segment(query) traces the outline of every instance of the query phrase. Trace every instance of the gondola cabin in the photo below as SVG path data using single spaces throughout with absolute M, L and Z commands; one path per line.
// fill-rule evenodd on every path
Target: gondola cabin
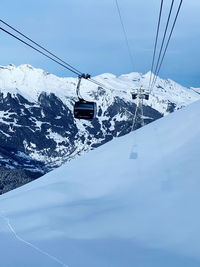
M 81 99 L 75 103 L 74 108 L 74 116 L 76 119 L 80 119 L 91 120 L 95 118 L 96 117 L 97 107 L 96 103 L 95 102 L 91 102 Z
M 136 93 L 132 93 L 132 98 L 133 100 L 137 99 L 137 94 Z

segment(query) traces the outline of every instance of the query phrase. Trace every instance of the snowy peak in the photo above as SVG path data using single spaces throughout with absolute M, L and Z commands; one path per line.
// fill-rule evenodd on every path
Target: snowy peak
M 0 88 L 1 92 L 7 93 L 5 92 L 19 93 L 25 96 L 31 100 L 37 101 L 39 95 L 43 92 L 50 93 L 54 93 L 63 100 L 66 97 L 75 97 L 75 90 L 77 82 L 77 78 L 60 78 L 46 72 L 41 69 L 34 68 L 30 65 L 21 65 L 17 67 L 13 65 L 9 65 L 5 67 L 1 66 L 0 69 Z M 178 108 L 189 104 L 199 99 L 198 90 L 191 90 L 188 88 L 182 86 L 171 80 L 163 80 L 158 77 L 156 84 L 152 92 L 152 100 L 150 104 L 153 108 L 155 97 L 159 102 L 168 101 L 175 103 Z M 131 100 L 130 92 L 133 88 L 140 87 L 142 84 L 145 89 L 149 87 L 150 72 L 143 74 L 135 72 L 131 72 L 133 73 L 120 75 L 119 77 L 109 73 L 105 73 L 95 77 L 95 79 L 109 88 L 113 89 L 112 94 L 114 95 L 119 95 L 127 100 Z M 97 91 L 97 86 L 87 81 L 83 81 L 81 90 L 87 94 L 92 91 Z M 161 107 L 160 111 L 164 111 Z
M 21 65 L 17 67 L 13 66 L 14 65 L 10 65 L 5 67 L 1 67 L 0 72 L 0 90 L 4 93 L 10 92 L 15 93 L 19 93 L 24 96 L 25 96 L 31 101 L 37 101 L 39 95 L 43 92 L 52 93 L 56 93 L 63 97 L 63 91 L 66 96 L 67 93 L 70 97 L 70 89 L 73 88 L 74 90 L 74 85 L 72 86 L 72 80 L 75 81 L 75 79 L 70 78 L 66 79 L 64 78 L 60 78 L 46 72 L 41 69 L 36 69 L 29 65 Z

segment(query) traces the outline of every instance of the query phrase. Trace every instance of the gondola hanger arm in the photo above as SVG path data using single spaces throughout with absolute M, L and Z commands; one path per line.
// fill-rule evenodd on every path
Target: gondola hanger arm
M 83 101 L 85 100 L 81 97 L 80 92 L 80 88 L 82 78 L 83 79 L 90 79 L 91 77 L 91 75 L 82 73 L 82 74 L 78 76 L 78 82 L 76 90 L 77 95 L 80 101 L 82 100 Z

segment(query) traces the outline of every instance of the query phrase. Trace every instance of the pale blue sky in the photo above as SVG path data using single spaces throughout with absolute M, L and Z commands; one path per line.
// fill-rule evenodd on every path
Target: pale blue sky
M 134 59 L 134 69 L 132 68 L 125 43 L 114 0 L 59 0 L 55 1 L 49 0 L 22 0 L 18 1 L 10 0 L 1 0 L 0 18 L 1 18 L 41 44 L 83 72 L 87 72 L 93 75 L 109 72 L 119 75 L 125 73 L 136 71 L 144 73 L 150 70 L 159 8 L 160 4 L 160 0 L 118 0 L 128 35 Z M 200 7 L 200 0 L 192 0 L 188 1 L 184 1 L 164 63 L 159 76 L 166 78 L 170 78 L 186 86 L 191 86 L 200 87 L 200 63 L 199 59 L 200 35 L 200 21 L 199 17 Z M 16 65 L 28 63 L 60 76 L 72 76 L 72 74 L 61 67 L 40 55 L 2 32 L 0 32 L 0 65 L 6 65 L 12 63 Z M 172 1 L 167 0 L 165 5 L 163 18 L 166 22 L 167 8 Z M 180 0 L 175 0 L 177 6 Z

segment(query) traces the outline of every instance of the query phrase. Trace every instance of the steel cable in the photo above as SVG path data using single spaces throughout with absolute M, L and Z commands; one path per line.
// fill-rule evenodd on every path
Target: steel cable
M 158 25 L 157 24 L 156 38 L 154 46 L 154 50 L 152 62 L 151 69 L 149 84 L 149 89 L 150 87 L 152 78 L 152 74 L 154 66 L 156 52 L 157 46 L 158 38 L 160 27 L 161 18 L 162 14 L 163 2 L 163 0 L 161 0 L 161 2 L 159 14 Z
M 120 20 L 120 21 L 124 35 L 125 39 L 125 41 L 127 48 L 130 59 L 132 66 L 133 70 L 134 68 L 134 62 L 130 46 L 129 41 L 127 35 L 127 34 L 124 23 L 122 17 L 120 9 L 118 2 L 118 0 L 115 0 L 116 5 Z
M 5 25 L 9 27 L 11 29 L 19 34 L 34 44 L 45 51 L 45 52 L 49 53 L 49 54 L 57 59 L 72 69 L 76 72 L 80 74 L 82 74 L 82 72 L 81 72 L 69 64 L 65 61 L 58 57 L 54 54 L 36 42 L 34 41 L 30 38 L 25 35 L 21 32 L 10 25 L 1 19 L 0 18 L 0 22 L 1 22 Z
M 12 33 L 1 27 L 0 26 L 0 30 L 1 30 L 14 38 L 28 46 L 34 50 L 48 58 L 58 64 L 72 72 L 78 76 L 82 74 L 81 72 L 75 70 L 75 68 L 70 68 L 71 65 L 66 66 L 67 63 L 59 58 L 53 54 L 52 54 L 55 58 L 59 59 L 57 60 L 55 59 L 43 52 L 27 42 L 23 40 L 17 36 Z M 86 79 L 89 81 L 101 87 L 105 88 L 107 87 L 93 79 Z M 44 50 L 48 52 L 49 54 L 49 51 L 44 48 L 41 48 Z M 33 41 L 32 39 L 32 43 L 36 43 Z M 38 46 L 40 47 L 41 46 L 37 44 L 37 46 Z M 113 88 L 111 89 L 113 90 L 115 89 Z M 23 36 L 22 32 L 21 35 Z M 60 60 L 61 62 L 57 61 Z M 25 38 L 28 39 L 28 37 Z M 108 88 L 110 89 L 112 88 Z M 64 63 L 61 63 L 62 62 Z
M 6 30 L 1 27 L 0 26 L 0 30 L 4 31 L 4 32 L 18 40 L 28 46 L 41 54 L 55 62 L 60 65 L 72 72 L 77 75 L 78 75 L 80 74 L 75 71 L 71 69 L 65 65 L 61 63 L 57 60 L 54 59 L 48 55 L 36 48 L 20 38 Z
M 177 11 L 173 25 L 168 39 L 163 55 L 158 69 L 155 82 L 154 84 L 154 86 L 157 80 L 158 75 L 160 71 L 162 64 L 168 48 L 171 37 L 176 23 L 181 7 L 183 0 L 181 0 Z
M 160 61 L 161 55 L 162 53 L 165 40 L 168 28 L 171 16 L 174 3 L 174 0 L 172 0 L 169 13 L 165 29 L 162 41 L 161 46 L 159 53 L 159 54 L 156 66 L 154 74 L 154 77 L 151 85 L 151 89 L 152 89 L 154 84 L 155 84 L 155 79 L 156 79 L 155 77 L 157 76 L 157 72 Z

